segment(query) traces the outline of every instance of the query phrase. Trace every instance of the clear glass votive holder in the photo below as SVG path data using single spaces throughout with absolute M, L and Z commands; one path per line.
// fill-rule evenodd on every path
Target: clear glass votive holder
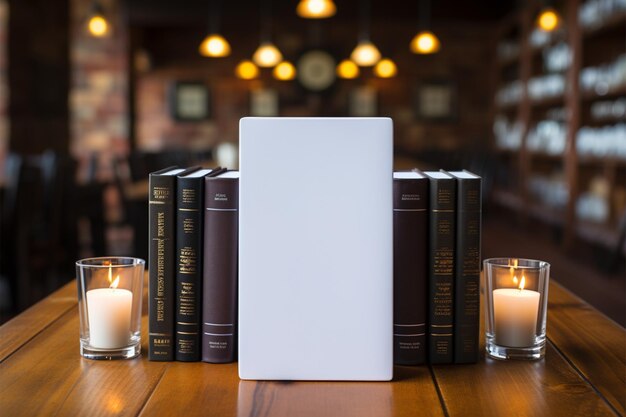
M 511 359 L 534 360 L 540 359 L 545 355 L 547 306 L 550 263 L 538 260 L 511 258 L 492 258 L 483 261 L 486 288 L 485 297 L 485 317 L 486 353 L 494 359 Z
M 134 358 L 141 353 L 141 319 L 145 260 L 129 257 L 100 257 L 80 260 L 76 262 L 76 267 L 78 294 L 78 304 L 80 319 L 80 353 L 84 358 L 105 360 Z

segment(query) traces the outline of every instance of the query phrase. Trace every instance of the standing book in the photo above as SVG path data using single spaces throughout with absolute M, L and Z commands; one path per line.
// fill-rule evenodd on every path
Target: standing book
M 394 172 L 393 177 L 394 282 L 394 363 L 402 365 L 412 365 L 423 364 L 426 360 L 426 320 L 428 312 L 427 294 L 428 290 L 428 192 L 429 180 L 420 172 Z
M 454 278 L 456 203 L 456 181 L 452 176 L 442 171 L 431 171 L 423 173 L 430 179 L 429 206 L 430 223 L 429 228 L 429 328 L 428 336 L 429 354 L 429 362 L 435 364 L 452 363 L 454 358 L 453 352 L 454 290 Z
M 448 173 L 456 178 L 457 189 L 456 228 L 455 292 L 454 319 L 454 363 L 474 363 L 478 361 L 479 355 L 479 350 L 480 286 L 481 211 L 481 177 L 467 171 L 456 171 Z
M 149 359 L 156 361 L 170 361 L 174 359 L 174 313 L 175 297 L 174 293 L 175 271 L 175 224 L 176 176 L 186 171 L 175 167 L 171 167 L 149 174 L 149 323 Z
M 205 177 L 204 245 L 203 292 L 202 361 L 214 363 L 225 363 L 234 361 L 236 356 L 237 334 L 237 290 L 238 268 L 238 205 L 239 171 L 229 171 L 213 177 Z
M 175 360 L 180 361 L 199 361 L 201 354 L 200 347 L 202 279 L 202 262 L 204 187 L 205 177 L 221 172 L 220 170 L 200 169 L 200 170 L 177 177 L 176 228 L 176 285 Z

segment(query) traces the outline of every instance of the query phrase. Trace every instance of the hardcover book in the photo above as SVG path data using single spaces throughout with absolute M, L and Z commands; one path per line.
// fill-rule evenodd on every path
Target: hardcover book
M 416 172 L 395 172 L 393 181 L 394 253 L 394 363 L 402 365 L 415 365 L 424 363 L 426 359 L 426 321 L 428 310 L 428 217 L 429 201 L 428 189 L 429 181 L 423 174 Z
M 454 363 L 474 363 L 478 361 L 479 353 L 480 285 L 481 221 L 481 178 L 477 175 L 467 171 L 448 172 L 456 178 L 457 188 L 456 231 L 455 290 L 454 321 Z
M 236 358 L 237 332 L 237 313 L 238 241 L 238 201 L 239 171 L 229 171 L 213 177 L 205 177 L 204 244 L 203 295 L 202 360 L 206 362 L 219 363 L 233 362 Z
M 429 314 L 428 318 L 429 326 L 428 338 L 429 352 L 429 362 L 434 364 L 453 363 L 453 358 L 454 282 L 455 238 L 456 183 L 454 177 L 442 171 L 429 171 L 424 173 L 429 179 L 430 184 L 429 199 L 430 214 L 429 237 Z
M 240 122 L 239 302 L 239 374 L 242 379 L 280 380 L 391 380 L 393 371 L 393 216 L 392 163 L 393 155 L 392 122 L 389 118 L 282 118 L 243 118 Z
M 200 361 L 200 332 L 202 284 L 202 254 L 203 232 L 204 183 L 205 177 L 220 171 L 209 169 L 201 169 L 186 175 L 178 175 L 177 182 L 176 231 L 176 312 L 175 335 L 176 344 L 175 359 L 179 361 Z
M 186 171 L 173 167 L 158 171 L 149 174 L 149 359 L 157 361 L 169 361 L 174 359 L 174 304 L 175 261 L 174 257 L 175 245 L 175 211 L 176 189 L 176 176 Z

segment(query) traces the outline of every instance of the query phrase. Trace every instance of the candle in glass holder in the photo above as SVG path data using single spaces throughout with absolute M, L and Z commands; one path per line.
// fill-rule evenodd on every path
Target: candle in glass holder
M 119 276 L 114 280 L 112 280 L 112 270 L 110 266 L 109 271 L 109 276 L 110 288 L 99 288 L 87 291 L 86 295 L 87 299 L 90 340 L 90 345 L 96 348 L 107 349 L 119 348 L 125 346 L 129 343 L 131 322 L 132 298 L 133 296 L 131 291 L 117 288 L 120 280 Z
M 493 290 L 493 302 L 495 326 L 495 340 L 498 345 L 513 347 L 526 347 L 534 345 L 539 307 L 540 294 L 536 291 L 524 289 L 525 279 L 523 275 L 519 287 L 520 288 L 502 288 Z

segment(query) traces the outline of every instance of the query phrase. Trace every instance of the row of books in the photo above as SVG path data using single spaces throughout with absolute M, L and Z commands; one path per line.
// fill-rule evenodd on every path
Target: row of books
M 394 172 L 393 196 L 394 202 L 394 358 L 395 364 L 412 365 L 427 363 L 475 363 L 479 358 L 478 342 L 480 307 L 481 181 L 480 177 L 467 171 L 422 171 L 414 170 L 410 172 Z
M 186 169 L 172 167 L 149 174 L 149 359 L 157 361 L 203 361 L 216 363 L 233 362 L 236 354 L 236 328 L 238 221 L 238 172 L 220 168 L 204 169 L 197 167 Z
M 150 174 L 149 243 L 149 360 L 202 361 L 220 363 L 235 361 L 237 336 L 236 315 L 237 306 L 238 200 L 238 172 L 222 169 L 178 168 L 173 167 Z M 478 359 L 480 246 L 481 224 L 481 177 L 466 171 L 395 172 L 393 188 L 394 226 L 394 363 L 412 365 L 427 363 L 473 363 Z

